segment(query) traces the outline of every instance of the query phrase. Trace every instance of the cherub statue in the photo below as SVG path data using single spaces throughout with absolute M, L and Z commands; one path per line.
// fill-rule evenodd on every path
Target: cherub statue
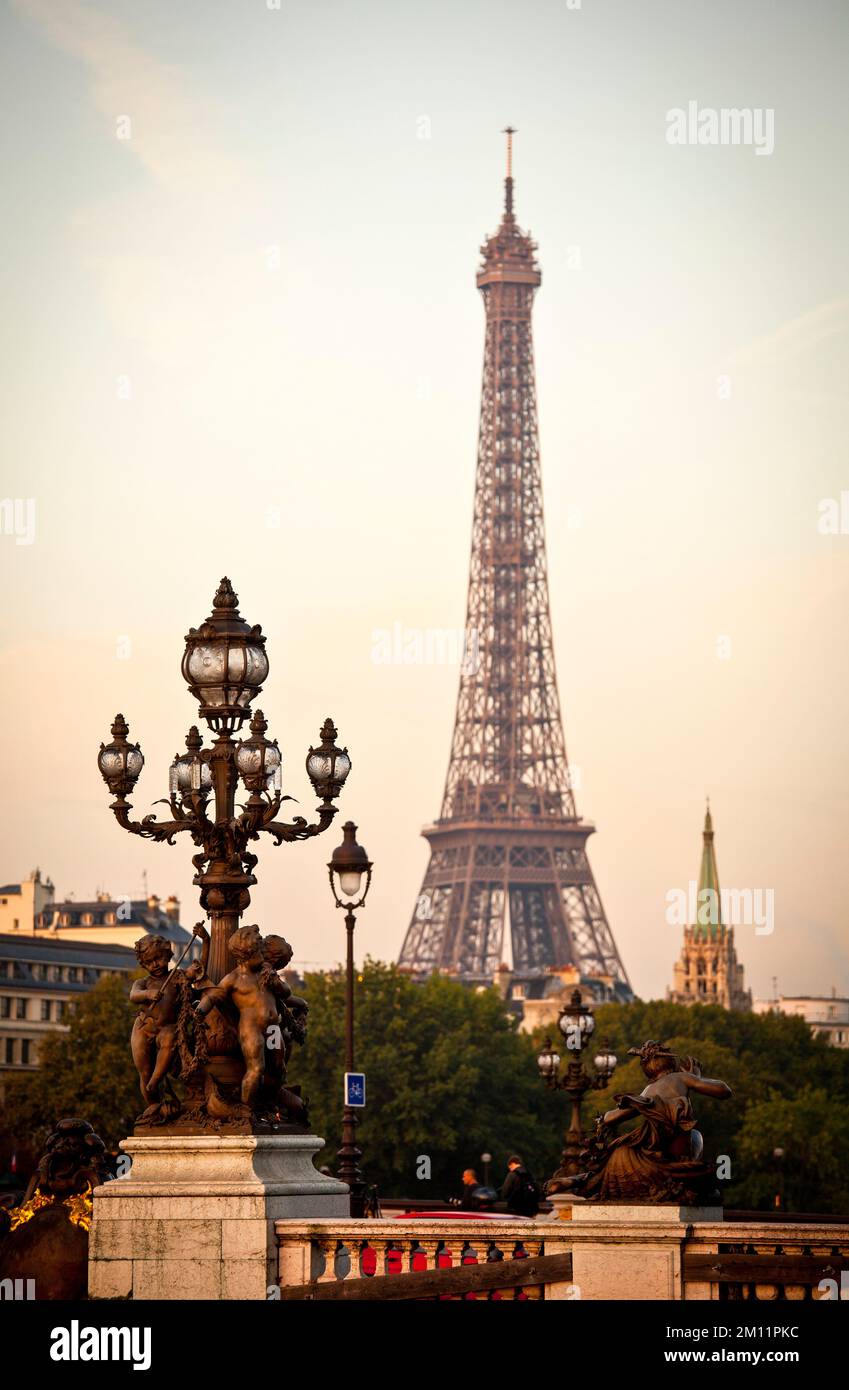
M 270 935 L 263 939 L 264 954 L 269 969 L 271 986 L 285 1008 L 285 1013 L 281 1012 L 281 1019 L 285 1034 L 284 1059 L 284 1073 L 295 1041 L 302 1045 L 306 1039 L 306 1025 L 309 1006 L 303 998 L 294 994 L 289 983 L 280 977 L 279 972 L 287 967 L 292 959 L 293 948 L 282 936 Z
M 187 970 L 168 969 L 174 949 L 167 939 L 158 935 L 147 935 L 135 943 L 136 958 L 149 975 L 147 979 L 133 981 L 130 991 L 130 1001 L 142 1006 L 134 1022 L 131 1038 L 132 1055 L 139 1075 L 141 1093 L 147 1107 L 139 1120 L 149 1120 L 158 1115 L 165 1119 L 179 1110 L 179 1104 L 168 1083 L 168 1074 L 178 1066 L 178 1057 L 185 1046 L 181 1026 L 189 1006 L 188 996 L 193 972 L 205 974 L 209 951 L 209 936 L 202 923 L 197 923 L 192 934 L 203 941 L 201 960 Z
M 44 1153 L 30 1179 L 21 1206 L 26 1206 L 37 1193 L 50 1200 L 64 1200 L 92 1189 L 111 1177 L 104 1143 L 87 1121 L 74 1118 L 66 1118 L 59 1121 L 48 1139 Z
M 702 1078 L 699 1061 L 693 1057 L 679 1058 L 666 1045 L 651 1039 L 639 1048 L 629 1048 L 629 1054 L 638 1056 L 648 1084 L 639 1095 L 615 1095 L 617 1106 L 598 1118 L 594 1132 L 580 1157 L 585 1169 L 575 1177 L 558 1181 L 557 1187 L 592 1200 L 607 1202 L 625 1201 L 659 1203 L 664 1201 L 697 1204 L 716 1199 L 714 1164 L 702 1162 L 703 1142 L 691 1106 L 691 1092 L 723 1099 L 731 1097 L 731 1089 L 724 1081 Z M 611 1139 L 610 1134 L 620 1123 L 639 1115 L 643 1122 L 627 1133 Z
M 266 1062 L 266 1089 L 269 1094 L 273 1112 L 283 1110 L 300 1123 L 306 1123 L 308 1114 L 306 1105 L 298 1090 L 285 1086 L 289 1061 L 294 1043 L 304 1044 L 306 1037 L 306 1022 L 308 1007 L 306 1000 L 294 994 L 289 984 L 277 973 L 291 962 L 293 947 L 281 936 L 271 935 L 264 938 L 262 943 L 266 964 L 263 980 L 276 996 L 278 1003 L 279 1017 L 278 1034 L 271 1040 L 267 1037 Z
M 275 973 L 268 968 L 263 950 L 263 940 L 256 925 L 237 928 L 228 941 L 229 950 L 238 962 L 236 968 L 223 977 L 218 985 L 205 989 L 196 1011 L 201 1018 L 218 1005 L 233 1005 L 238 1013 L 238 1038 L 246 1070 L 241 1082 L 241 1100 L 244 1107 L 252 1108 L 257 1097 L 265 1069 L 266 1039 L 269 1028 L 279 1025 L 278 995 L 283 984 L 278 978 L 276 986 L 270 977 Z

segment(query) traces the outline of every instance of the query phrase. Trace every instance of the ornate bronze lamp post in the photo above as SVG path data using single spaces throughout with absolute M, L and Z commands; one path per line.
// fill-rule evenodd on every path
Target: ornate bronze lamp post
M 372 864 L 365 850 L 356 840 L 357 826 L 349 820 L 343 827 L 343 841 L 333 852 L 328 868 L 331 888 L 337 908 L 344 908 L 347 937 L 346 970 L 346 1072 L 354 1073 L 354 969 L 353 938 L 356 919 L 355 911 L 363 906 L 371 883 Z M 356 1128 L 360 1120 L 355 1109 L 346 1103 L 343 1110 L 342 1141 L 338 1154 L 340 1162 L 337 1177 L 349 1186 L 351 1217 L 364 1216 L 366 1186 L 359 1165 L 363 1153 L 356 1140 Z M 365 873 L 365 887 L 360 888 Z
M 582 1064 L 582 1053 L 588 1045 L 595 1028 L 595 1020 L 590 1009 L 583 1004 L 580 990 L 574 989 L 569 1004 L 562 1009 L 558 1021 L 558 1027 L 572 1055 L 561 1078 L 560 1073 L 560 1055 L 552 1049 L 551 1040 L 547 1037 L 537 1061 L 541 1075 L 549 1089 L 565 1091 L 571 1102 L 571 1115 L 560 1166 L 548 1184 L 549 1193 L 557 1190 L 563 1179 L 574 1176 L 579 1170 L 578 1156 L 583 1146 L 584 1138 L 581 1126 L 581 1103 L 588 1089 L 605 1089 L 610 1082 L 618 1060 L 605 1043 L 594 1060 L 595 1075 L 589 1075 Z
M 275 819 L 283 801 L 280 748 L 264 736 L 268 725 L 259 709 L 250 721 L 251 737 L 237 741 L 232 737 L 251 716 L 251 706 L 268 675 L 269 665 L 262 628 L 244 621 L 238 610 L 238 598 L 228 578 L 223 578 L 215 595 L 211 616 L 198 628 L 189 629 L 182 664 L 182 674 L 215 738 L 208 748 L 194 725 L 185 740 L 187 752 L 174 758 L 170 771 L 169 802 L 172 819 L 159 823 L 153 814 L 134 822 L 129 799 L 145 761 L 138 744 L 128 742 L 129 729 L 122 714 L 115 715 L 111 744 L 101 746 L 97 764 L 113 797 L 111 808 L 119 824 L 131 833 L 173 845 L 176 834 L 187 832 L 198 851 L 193 857 L 202 908 L 208 911 L 212 930 L 207 975 L 216 985 L 234 964 L 227 944 L 249 902 L 257 856 L 248 848 L 264 831 L 278 844 L 312 837 L 328 829 L 338 809 L 334 804 L 352 767 L 348 752 L 336 746 L 337 730 L 329 718 L 322 727 L 318 746 L 309 750 L 305 768 L 320 802 L 317 820 L 311 824 L 298 815 L 289 824 Z M 237 809 L 235 798 L 240 778 L 249 796 Z

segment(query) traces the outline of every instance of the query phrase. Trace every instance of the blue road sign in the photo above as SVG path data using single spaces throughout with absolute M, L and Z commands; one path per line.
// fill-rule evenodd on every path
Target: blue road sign
M 366 1092 L 365 1088 L 366 1080 L 364 1073 L 346 1073 L 344 1077 L 344 1105 L 351 1107 L 364 1107 L 366 1103 Z

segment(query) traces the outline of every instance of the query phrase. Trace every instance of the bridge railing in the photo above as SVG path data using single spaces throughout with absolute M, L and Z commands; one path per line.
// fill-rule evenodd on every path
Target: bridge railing
M 765 1221 L 697 1223 L 599 1219 L 557 1219 L 485 1221 L 439 1214 L 428 1218 L 287 1220 L 274 1223 L 278 1257 L 278 1295 L 284 1301 L 465 1300 L 512 1301 L 643 1298 L 694 1300 L 811 1300 L 849 1296 L 849 1225 Z

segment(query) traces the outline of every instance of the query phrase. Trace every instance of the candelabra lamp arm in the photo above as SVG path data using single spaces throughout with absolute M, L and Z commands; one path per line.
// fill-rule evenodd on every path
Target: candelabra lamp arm
M 308 823 L 305 817 L 297 817 L 290 823 L 274 821 L 260 825 L 258 829 L 271 835 L 275 843 L 279 845 L 285 841 L 290 842 L 310 838 L 320 834 L 328 829 L 337 813 L 337 807 L 325 803 L 319 809 L 318 820 L 312 824 Z
M 122 797 L 118 797 L 110 806 L 119 824 L 128 832 L 159 842 L 174 843 L 174 836 L 181 831 L 197 829 L 196 821 L 191 817 L 157 824 L 156 817 L 152 814 L 143 817 L 141 821 L 135 821 L 130 818 L 131 804 Z
M 207 813 L 207 801 L 205 797 L 199 794 L 192 794 L 191 797 L 184 798 L 184 805 L 187 800 L 190 807 L 190 814 L 187 815 L 185 828 L 202 837 L 213 832 L 215 828 L 215 824 Z

